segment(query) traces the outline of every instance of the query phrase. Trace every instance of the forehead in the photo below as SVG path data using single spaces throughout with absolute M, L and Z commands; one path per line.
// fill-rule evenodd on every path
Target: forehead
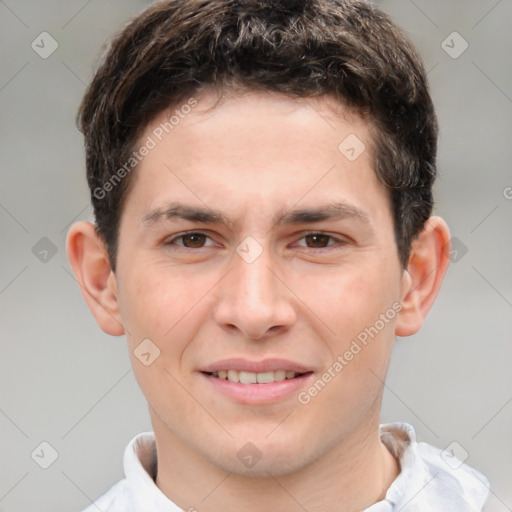
M 189 157 L 204 155 L 209 148 L 214 150 L 216 159 L 238 155 L 251 156 L 253 164 L 258 152 L 265 160 L 272 156 L 278 159 L 278 154 L 289 148 L 285 143 L 300 142 L 292 147 L 297 159 L 305 153 L 318 160 L 321 152 L 327 157 L 339 154 L 355 144 L 356 154 L 344 153 L 350 161 L 354 161 L 363 148 L 367 150 L 364 156 L 368 157 L 371 151 L 370 125 L 357 111 L 342 104 L 333 97 L 327 95 L 314 98 L 295 98 L 281 94 L 262 91 L 217 91 L 207 87 L 198 95 L 183 99 L 178 103 L 158 114 L 146 128 L 138 144 L 149 137 L 161 149 L 179 139 L 181 151 L 175 155 L 175 161 L 186 155 L 185 149 L 190 149 Z M 352 135 L 348 144 L 339 145 L 348 135 Z
M 278 94 L 254 92 L 225 96 L 220 100 L 213 92 L 186 99 L 182 103 L 160 113 L 146 128 L 138 142 L 139 146 L 149 143 L 152 147 L 137 167 L 134 187 L 142 216 L 145 221 L 156 211 L 161 211 L 177 199 L 216 210 L 239 210 L 272 207 L 272 219 L 293 205 L 312 206 L 319 201 L 325 204 L 345 203 L 362 212 L 360 199 L 369 194 L 377 194 L 387 200 L 387 192 L 376 178 L 372 165 L 370 127 L 362 118 L 330 97 L 295 99 Z

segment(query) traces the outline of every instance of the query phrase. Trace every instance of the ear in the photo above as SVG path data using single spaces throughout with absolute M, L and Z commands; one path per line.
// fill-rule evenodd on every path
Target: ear
M 425 224 L 424 228 L 412 244 L 409 262 L 402 279 L 401 301 L 402 309 L 399 314 L 395 326 L 395 334 L 399 336 L 410 336 L 419 330 L 439 291 L 449 264 L 450 248 L 450 236 L 449 229 L 445 221 L 439 217 L 431 217 Z
M 68 233 L 66 245 L 68 257 L 86 302 L 101 329 L 106 333 L 115 336 L 125 334 L 119 309 L 117 287 L 114 273 L 111 269 L 107 253 L 101 240 L 97 234 L 93 224 L 84 221 L 73 224 Z

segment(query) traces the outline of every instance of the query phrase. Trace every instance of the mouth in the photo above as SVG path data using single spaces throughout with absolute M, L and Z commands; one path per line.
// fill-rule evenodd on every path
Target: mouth
M 200 369 L 200 373 L 211 390 L 216 396 L 221 395 L 236 403 L 248 405 L 267 405 L 290 399 L 314 379 L 314 371 L 299 363 L 283 359 L 266 359 L 262 361 L 253 361 L 242 358 L 232 358 L 222 360 Z
M 205 374 L 217 379 L 230 381 L 234 383 L 249 384 L 270 384 L 277 382 L 299 378 L 313 372 L 299 372 L 283 370 L 257 372 L 229 369 L 212 372 L 202 372 Z

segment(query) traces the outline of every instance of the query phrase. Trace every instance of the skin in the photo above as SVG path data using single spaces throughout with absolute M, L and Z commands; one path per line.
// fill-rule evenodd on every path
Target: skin
M 408 269 L 401 268 L 394 237 L 393 220 L 388 194 L 372 170 L 371 139 L 369 124 L 327 96 L 308 101 L 259 92 L 227 96 L 215 108 L 213 93 L 207 91 L 197 98 L 199 103 L 140 163 L 122 214 L 116 273 L 111 271 L 105 249 L 90 223 L 78 222 L 68 234 L 68 255 L 86 300 L 100 327 L 112 336 L 126 335 L 135 376 L 148 402 L 157 444 L 159 489 L 184 510 L 193 506 L 202 512 L 218 510 L 357 511 L 380 501 L 399 472 L 399 465 L 380 441 L 379 424 L 383 386 L 395 337 L 411 335 L 419 329 L 438 292 L 448 264 L 449 231 L 443 219 L 432 217 L 413 244 Z M 270 404 L 246 405 L 220 394 L 198 370 L 222 358 L 237 357 L 255 360 L 278 357 L 304 364 L 314 372 L 300 391 L 307 390 L 349 347 L 358 334 L 372 325 L 395 304 L 401 304 L 401 311 L 306 405 L 300 403 L 296 393 Z M 229 225 L 178 219 L 143 222 L 143 218 L 175 202 L 218 210 L 231 221 Z M 333 202 L 347 204 L 358 216 L 288 225 L 273 222 L 276 214 L 302 208 L 315 208 Z M 354 133 L 367 147 L 357 159 L 351 162 L 338 149 L 339 143 Z M 160 349 L 160 356 L 149 366 L 142 365 L 133 352 L 147 337 Z M 250 235 L 263 251 L 256 260 L 248 264 L 235 250 Z M 261 458 L 251 469 L 242 464 L 236 453 L 248 442 L 256 446 Z M 141 144 L 171 113 L 162 111 L 140 137 Z M 185 231 L 199 232 L 207 237 L 178 238 Z M 324 233 L 334 238 L 306 236 L 309 231 Z

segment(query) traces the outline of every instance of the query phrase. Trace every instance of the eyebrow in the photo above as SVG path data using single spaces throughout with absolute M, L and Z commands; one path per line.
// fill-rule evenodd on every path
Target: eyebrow
M 332 203 L 313 208 L 301 208 L 277 213 L 273 220 L 273 225 L 280 224 L 291 224 L 314 223 L 329 220 L 342 220 L 348 218 L 355 219 L 367 225 L 371 224 L 369 216 L 364 212 L 354 206 L 343 203 Z M 148 226 L 152 226 L 164 220 L 173 220 L 177 218 L 200 223 L 223 224 L 229 227 L 233 226 L 233 221 L 227 217 L 221 212 L 213 209 L 186 205 L 179 203 L 173 203 L 166 208 L 153 210 L 143 216 L 142 223 Z

